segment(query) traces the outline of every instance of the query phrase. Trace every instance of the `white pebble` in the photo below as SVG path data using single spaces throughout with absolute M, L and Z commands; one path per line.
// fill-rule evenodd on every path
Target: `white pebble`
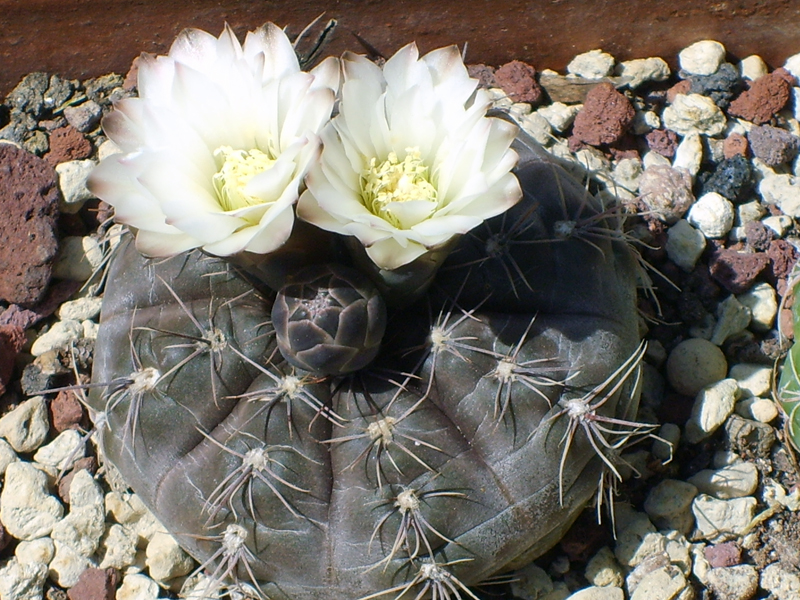
M 755 285 L 747 291 L 737 296 L 739 302 L 750 309 L 751 313 L 751 319 L 750 328 L 755 331 L 760 332 L 765 332 L 770 330 L 773 326 L 777 313 L 778 308 L 777 295 L 775 289 L 768 283 L 762 282 Z
M 691 444 L 701 441 L 716 431 L 727 419 L 732 413 L 739 393 L 736 381 L 732 379 L 724 379 L 716 383 L 710 385 L 700 391 L 696 397 L 690 417 L 685 426 L 685 439 Z
M 711 136 L 718 135 L 725 130 L 726 122 L 725 116 L 722 112 L 710 98 L 697 94 L 680 94 L 675 97 L 673 103 L 665 108 L 662 116 L 665 127 L 683 136 L 693 133 L 697 133 Z
M 792 74 L 796 79 L 800 79 L 800 54 L 795 54 L 786 59 L 784 66 L 784 68 Z
M 751 496 L 726 500 L 717 499 L 705 494 L 701 494 L 695 498 L 692 507 L 692 511 L 695 517 L 697 529 L 700 536 L 708 541 L 716 543 L 742 535 L 747 529 L 755 514 L 757 502 L 755 498 Z
M 99 332 L 99 324 L 90 320 L 86 320 L 81 322 L 83 333 L 83 339 L 96 340 Z
M 584 575 L 589 582 L 596 586 L 610 586 L 621 587 L 624 583 L 624 576 L 621 568 L 615 557 L 613 552 L 608 546 L 604 546 L 589 560 L 586 566 Z
M 53 441 L 46 445 L 39 448 L 33 458 L 36 463 L 55 468 L 62 471 L 67 470 L 77 459 L 82 458 L 85 454 L 85 441 L 80 433 L 74 429 L 68 429 L 60 433 Z
M 566 69 L 568 73 L 589 79 L 599 79 L 610 75 L 613 71 L 615 60 L 613 56 L 599 49 L 595 49 L 585 53 L 578 55 L 567 65 Z
M 13 449 L 19 453 L 27 453 L 36 450 L 45 439 L 49 431 L 49 421 L 46 403 L 44 396 L 35 396 L 23 402 L 16 408 L 0 418 L 0 437 L 5 438 Z
M 109 156 L 120 153 L 122 152 L 121 148 L 114 142 L 112 140 L 108 139 L 99 146 L 97 153 L 97 158 L 101 161 Z
M 800 576 L 788 566 L 784 566 L 781 562 L 776 562 L 764 568 L 760 578 L 760 586 L 765 590 L 771 593 L 775 600 L 797 600 L 800 596 Z
M 630 125 L 630 131 L 636 135 L 645 135 L 654 129 L 658 129 L 660 127 L 661 123 L 660 117 L 654 111 L 646 110 L 648 111 L 637 110 Z
M 778 238 L 783 238 L 792 226 L 793 224 L 792 218 L 786 215 L 774 215 L 762 219 L 762 224 L 771 229 Z
M 74 586 L 77 582 L 83 572 L 88 568 L 94 566 L 92 562 L 86 557 L 80 553 L 72 546 L 54 539 L 55 551 L 55 555 L 49 566 L 51 577 L 55 580 L 58 585 L 67 588 Z
M 65 302 L 59 308 L 57 312 L 58 317 L 62 320 L 72 320 L 83 321 L 89 319 L 95 319 L 100 313 L 102 302 L 102 297 L 89 296 Z
M 14 554 L 21 564 L 36 562 L 47 564 L 53 559 L 55 550 L 54 543 L 52 539 L 48 537 L 43 537 L 32 540 L 20 541 L 15 549 Z
M 757 55 L 750 55 L 741 60 L 738 66 L 738 69 L 741 77 L 753 81 L 763 76 L 768 74 L 768 67 L 761 57 Z
M 639 583 L 631 595 L 629 600 L 677 600 L 680 598 L 688 598 L 691 596 L 683 596 L 682 592 L 687 589 L 688 583 L 684 575 L 679 568 L 673 565 L 666 565 L 647 574 Z
M 644 509 L 656 527 L 660 529 L 671 529 L 687 534 L 691 531 L 694 524 L 693 518 L 689 509 L 694 498 L 698 494 L 698 489 L 690 483 L 672 479 L 664 479 L 651 489 L 644 503 Z
M 748 462 L 740 462 L 715 470 L 706 469 L 700 471 L 687 480 L 702 493 L 721 499 L 741 498 L 754 494 L 758 486 L 759 476 L 755 464 Z
M 607 587 L 592 586 L 580 590 L 569 596 L 566 600 L 624 600 L 625 595 L 622 589 L 618 587 Z
M 740 204 L 736 208 L 736 219 L 735 223 L 740 226 L 746 225 L 748 222 L 760 220 L 767 212 L 766 208 L 757 199 L 749 202 Z
M 117 591 L 116 596 L 116 600 L 156 600 L 158 597 L 159 589 L 157 583 L 147 576 L 139 574 L 127 574 L 123 579 L 122 585 Z
M 618 161 L 614 166 L 612 174 L 613 181 L 618 185 L 627 190 L 634 193 L 638 191 L 639 187 L 639 182 L 643 173 L 642 164 L 639 159 L 627 158 Z
M 668 64 L 661 57 L 649 57 L 651 58 L 638 59 L 622 62 L 617 68 L 617 74 L 623 77 L 630 77 L 629 88 L 635 88 L 649 81 L 664 81 L 668 79 L 670 74 L 670 70 Z
M 10 444 L 4 439 L 0 438 L 0 478 L 2 478 L 8 465 L 20 459 Z
M 678 145 L 673 161 L 673 168 L 680 169 L 685 169 L 694 178 L 699 171 L 703 158 L 703 145 L 699 133 L 690 131 Z
M 59 501 L 49 493 L 47 475 L 28 462 L 12 462 L 6 469 L 3 489 L 0 493 L 0 519 L 10 535 L 20 540 L 30 540 L 49 535 L 55 525 L 63 516 L 63 507 Z
M 513 595 L 524 600 L 534 600 L 545 597 L 554 591 L 554 585 L 550 577 L 545 570 L 534 563 L 530 563 L 524 567 L 514 572 L 511 585 Z
M 680 69 L 690 74 L 699 75 L 710 75 L 716 72 L 725 59 L 726 52 L 725 48 L 721 43 L 711 40 L 701 40 L 685 48 L 679 53 L 678 58 Z
M 86 181 L 96 164 L 92 159 L 70 161 L 58 164 L 55 168 L 58 178 L 63 201 L 59 206 L 61 212 L 69 214 L 77 213 L 86 201 L 95 196 L 86 188 Z
M 768 174 L 761 181 L 758 186 L 758 190 L 764 202 L 770 204 L 778 206 L 783 213 L 791 217 L 800 218 L 800 179 L 788 174 Z
M 702 233 L 693 227 L 684 219 L 680 219 L 673 225 L 667 231 L 668 238 L 665 247 L 669 259 L 686 272 L 691 272 L 705 249 L 706 245 L 706 240 Z
M 772 369 L 765 365 L 746 363 L 740 363 L 731 367 L 729 377 L 737 380 L 740 389 L 743 397 L 754 396 L 766 396 L 770 393 Z
M 566 130 L 574 121 L 575 117 L 582 107 L 582 105 L 567 105 L 560 102 L 555 102 L 550 105 L 540 108 L 535 112 L 545 119 L 553 130 L 560 133 Z
M 681 394 L 694 397 L 705 387 L 722 379 L 726 376 L 728 369 L 727 361 L 722 351 L 717 346 L 706 340 L 698 338 L 691 338 L 681 342 L 673 349 L 668 358 L 666 367 L 668 380 L 673 388 Z
M 642 158 L 643 165 L 646 170 L 656 166 L 665 166 L 671 168 L 672 164 L 668 158 L 654 151 L 646 151 Z
M 735 408 L 736 413 L 745 418 L 757 421 L 763 423 L 769 423 L 778 417 L 778 411 L 775 403 L 771 399 L 754 397 L 751 397 L 738 401 Z
M 150 577 L 157 581 L 165 581 L 189 574 L 193 569 L 194 561 L 178 544 L 174 537 L 168 533 L 158 532 L 153 537 L 148 544 L 146 550 L 146 563 Z
M 70 485 L 70 511 L 61 521 L 54 526 L 51 535 L 54 541 L 70 545 L 79 554 L 87 558 L 91 557 L 96 551 L 99 545 L 100 539 L 104 532 L 105 512 L 104 499 L 102 489 L 89 472 L 84 469 L 77 472 Z
M 53 276 L 57 278 L 83 282 L 89 279 L 95 269 L 99 268 L 103 260 L 103 253 L 96 239 L 90 236 L 68 236 L 62 240 L 53 268 Z
M 633 512 L 625 523 L 618 523 L 617 539 L 614 550 L 615 557 L 623 567 L 634 567 L 639 564 L 649 556 L 665 552 L 666 544 L 664 536 L 658 532 L 645 513 Z
M 546 146 L 550 144 L 553 140 L 552 130 L 549 122 L 537 111 L 527 115 L 523 116 L 519 123 L 523 130 L 529 134 L 541 145 Z
M 734 208 L 731 202 L 716 192 L 710 192 L 701 196 L 689 209 L 686 218 L 689 223 L 702 232 L 707 239 L 719 239 L 725 237 L 732 227 L 734 219 Z
M 710 340 L 713 344 L 720 345 L 724 343 L 729 338 L 742 332 L 749 326 L 751 318 L 750 310 L 739 302 L 735 296 L 731 295 L 717 305 L 717 321 Z
M 46 564 L 34 562 L 30 563 L 21 563 L 15 558 L 10 558 L 0 569 L 0 597 L 4 600 L 43 600 L 44 586 L 48 573 L 48 568 Z
M 749 600 L 755 596 L 758 589 L 759 574 L 756 568 L 751 565 L 738 565 L 730 567 L 720 567 L 709 570 L 706 575 L 708 587 L 714 592 L 715 597 L 731 600 Z
M 102 569 L 112 568 L 123 570 L 135 563 L 137 555 L 137 550 L 138 536 L 135 531 L 125 526 L 113 523 L 106 531 L 101 539 L 99 550 L 100 562 L 98 566 Z
M 83 327 L 79 321 L 71 320 L 58 321 L 47 331 L 38 337 L 34 342 L 30 351 L 33 356 L 40 356 L 51 350 L 55 350 L 66 348 L 72 343 L 78 341 L 83 335 Z

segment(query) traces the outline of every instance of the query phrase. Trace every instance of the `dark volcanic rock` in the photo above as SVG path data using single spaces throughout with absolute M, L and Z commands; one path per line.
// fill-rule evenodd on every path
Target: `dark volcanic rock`
M 716 105 L 722 109 L 726 109 L 729 105 L 733 97 L 741 90 L 742 86 L 741 79 L 737 70 L 731 63 L 723 63 L 716 72 L 710 75 L 691 75 L 687 78 L 690 83 L 690 93 L 696 93 L 709 97 Z
M 0 209 L 3 215 L 3 226 L 0 230 L 0 298 L 11 303 L 26 305 L 34 304 L 43 296 L 51 276 L 51 268 L 58 246 L 56 232 L 59 194 L 55 170 L 43 160 L 12 145 L 4 144 L 0 146 L 0 180 L 4 181 L 0 189 Z
M 710 192 L 715 192 L 733 202 L 744 200 L 752 185 L 752 170 L 751 163 L 743 156 L 738 154 L 720 162 L 711 174 L 705 174 L 700 177 L 701 185 L 701 195 Z

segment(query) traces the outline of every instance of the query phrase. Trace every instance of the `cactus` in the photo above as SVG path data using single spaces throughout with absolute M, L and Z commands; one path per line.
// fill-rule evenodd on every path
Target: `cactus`
M 794 337 L 794 343 L 789 350 L 782 366 L 776 392 L 777 399 L 786 417 L 785 424 L 787 436 L 795 450 L 800 451 L 800 302 L 797 301 L 798 285 L 797 267 L 796 266 L 789 280 L 788 285 L 795 299 L 792 305 L 792 318 Z
M 242 256 L 237 264 L 194 251 L 163 260 L 145 260 L 129 242 L 121 245 L 109 271 L 89 402 L 103 422 L 102 445 L 109 461 L 211 576 L 211 592 L 237 584 L 252 586 L 255 594 L 272 599 L 478 598 L 468 587 L 534 559 L 556 544 L 601 484 L 616 476 L 619 449 L 650 429 L 635 422 L 641 354 L 635 303 L 637 263 L 621 232 L 622 222 L 522 132 L 513 145 L 521 157 L 516 171 L 525 195 L 515 207 L 463 236 L 411 305 L 399 306 L 389 297 L 404 290 L 378 291 L 347 257 L 342 240 L 311 228 L 297 231 L 282 250 L 259 263 Z M 321 240 L 318 251 L 301 251 L 308 229 Z

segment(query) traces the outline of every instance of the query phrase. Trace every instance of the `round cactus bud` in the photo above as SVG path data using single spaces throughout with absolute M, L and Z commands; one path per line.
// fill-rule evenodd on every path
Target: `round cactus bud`
M 368 365 L 377 355 L 386 326 L 386 309 L 383 299 L 371 281 L 356 270 L 335 263 L 304 269 L 279 291 L 272 310 L 272 317 L 280 352 L 290 364 L 318 375 L 337 375 L 356 371 Z

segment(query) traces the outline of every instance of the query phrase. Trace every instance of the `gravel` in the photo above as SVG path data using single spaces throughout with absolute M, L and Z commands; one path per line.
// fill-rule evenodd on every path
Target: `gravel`
M 661 422 L 657 437 L 624 452 L 629 479 L 618 486 L 613 518 L 591 506 L 564 540 L 545 556 L 515 573 L 513 582 L 486 596 L 535 600 L 684 600 L 707 598 L 796 600 L 800 595 L 800 492 L 781 416 L 771 396 L 772 365 L 785 354 L 792 339 L 789 282 L 800 244 L 800 166 L 796 157 L 799 145 L 800 53 L 772 72 L 757 55 L 731 65 L 721 44 L 704 39 L 678 53 L 679 72 L 671 73 L 663 57 L 646 57 L 621 63 L 599 48 L 574 57 L 566 76 L 518 61 L 499 67 L 471 66 L 498 106 L 507 110 L 549 151 L 562 159 L 600 195 L 620 201 L 632 214 L 627 227 L 650 269 L 640 298 L 641 324 L 648 344 L 639 419 Z M 102 296 L 97 274 L 121 231 L 107 220 L 111 212 L 84 188 L 85 175 L 97 160 L 117 150 L 104 137 L 98 121 L 113 101 L 133 94 L 119 74 L 81 82 L 34 72 L 5 98 L 7 122 L 0 122 L 0 138 L 27 151 L 0 151 L 0 168 L 11 174 L 21 160 L 42 172 L 19 192 L 55 204 L 52 185 L 59 185 L 58 253 L 43 245 L 35 294 L 20 294 L 26 283 L 6 282 L 0 291 L 0 596 L 5 600 L 55 600 L 66 592 L 70 600 L 140 600 L 173 597 L 182 589 L 202 596 L 203 577 L 194 563 L 107 464 L 98 469 L 97 450 L 88 440 L 91 427 L 77 391 L 39 394 L 44 389 L 87 381 Z M 7 260 L 30 260 L 36 253 L 14 249 Z M 42 210 L 42 231 L 54 230 L 53 215 Z

